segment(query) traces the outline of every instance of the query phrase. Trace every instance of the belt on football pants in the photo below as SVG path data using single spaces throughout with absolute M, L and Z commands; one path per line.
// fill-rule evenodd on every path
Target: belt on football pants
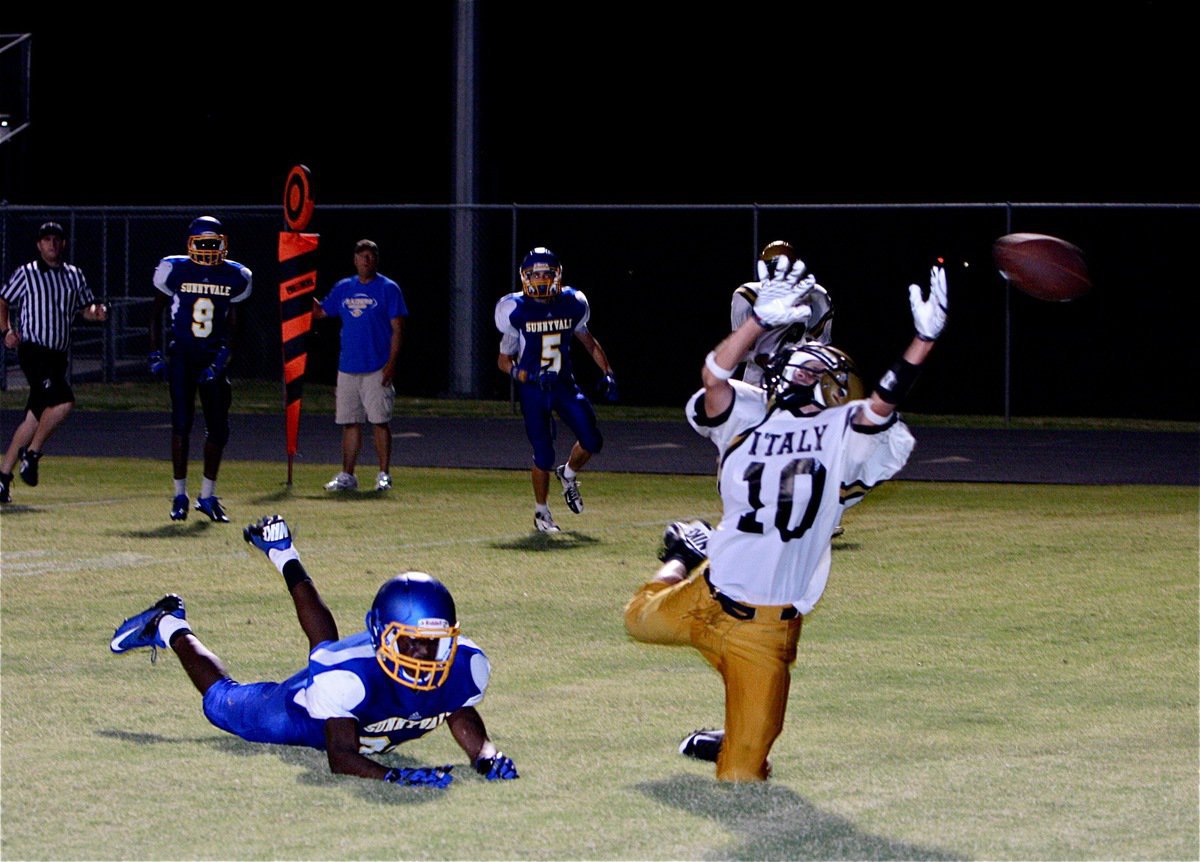
M 714 586 L 711 581 L 708 568 L 704 572 L 704 578 L 707 584 L 710 594 L 721 606 L 725 613 L 738 620 L 747 621 L 755 619 L 759 608 L 739 602 L 723 593 Z M 786 605 L 780 610 L 778 619 L 782 621 L 794 619 L 800 615 L 794 605 Z

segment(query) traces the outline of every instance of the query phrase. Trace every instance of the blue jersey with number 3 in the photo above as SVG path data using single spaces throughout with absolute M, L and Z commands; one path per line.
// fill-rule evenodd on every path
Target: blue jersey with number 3
M 153 281 L 155 288 L 172 299 L 169 309 L 173 352 L 181 354 L 210 354 L 229 342 L 229 318 L 232 305 L 246 300 L 252 292 L 252 273 L 247 267 L 230 259 L 216 265 L 197 264 L 188 257 L 182 255 L 163 257 L 155 271 Z

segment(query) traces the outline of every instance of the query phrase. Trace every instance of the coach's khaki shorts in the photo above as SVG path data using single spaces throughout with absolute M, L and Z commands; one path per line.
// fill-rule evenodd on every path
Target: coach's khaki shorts
M 363 374 L 337 372 L 335 423 L 341 425 L 368 423 L 384 424 L 390 421 L 394 405 L 395 391 L 393 385 L 383 386 L 382 381 L 382 369 Z

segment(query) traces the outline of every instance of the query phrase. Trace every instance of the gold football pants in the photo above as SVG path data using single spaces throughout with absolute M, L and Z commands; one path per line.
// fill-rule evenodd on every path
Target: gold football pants
M 711 594 L 703 575 L 706 563 L 676 585 L 651 581 L 641 586 L 626 606 L 624 618 L 629 635 L 642 642 L 669 645 L 692 645 L 722 675 L 725 691 L 725 735 L 716 766 L 717 779 L 724 781 L 765 781 L 769 773 L 768 755 L 783 726 L 790 681 L 790 666 L 794 662 L 803 619 L 779 620 L 781 606 L 757 607 L 754 620 L 739 620 L 728 614 Z

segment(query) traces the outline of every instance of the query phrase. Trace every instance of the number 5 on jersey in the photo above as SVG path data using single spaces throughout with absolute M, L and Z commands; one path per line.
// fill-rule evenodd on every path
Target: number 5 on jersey
M 562 366 L 561 347 L 562 333 L 554 333 L 542 335 L 541 369 L 557 372 L 561 371 Z

